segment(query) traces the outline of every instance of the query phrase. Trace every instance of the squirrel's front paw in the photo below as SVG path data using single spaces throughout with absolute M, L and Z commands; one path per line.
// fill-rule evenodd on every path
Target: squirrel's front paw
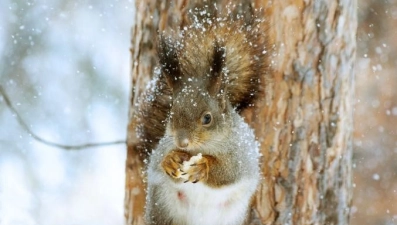
M 183 162 L 189 160 L 190 156 L 190 154 L 186 152 L 182 151 L 172 151 L 164 158 L 161 164 L 162 167 L 167 174 L 171 177 L 175 179 L 177 179 L 181 177 L 182 171 L 181 173 L 181 169 L 183 166 Z
M 196 156 L 191 157 L 189 161 L 187 161 L 183 162 L 183 167 L 182 165 L 181 172 L 182 172 L 180 177 L 186 181 L 183 182 L 189 182 L 196 183 L 200 181 L 207 180 L 208 176 L 209 168 L 208 159 L 200 153 Z

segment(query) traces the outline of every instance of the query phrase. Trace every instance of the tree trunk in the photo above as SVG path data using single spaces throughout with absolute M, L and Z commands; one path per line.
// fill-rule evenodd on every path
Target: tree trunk
M 263 100 L 254 109 L 243 112 L 247 122 L 253 127 L 261 144 L 263 180 L 256 196 L 252 211 L 253 217 L 252 224 L 348 224 L 352 193 L 352 176 L 351 172 L 352 149 L 353 71 L 355 55 L 356 13 L 356 0 L 301 0 L 267 1 L 255 1 L 255 8 L 263 8 L 263 15 L 270 23 L 269 35 L 275 46 L 275 52 L 271 59 L 273 66 L 273 76 L 272 97 L 270 101 Z M 183 24 L 186 12 L 193 4 L 190 0 L 178 1 L 136 0 L 136 18 L 132 41 L 132 91 L 128 132 L 128 151 L 126 167 L 126 175 L 125 218 L 126 224 L 144 224 L 143 219 L 145 197 L 143 169 L 145 156 L 139 154 L 138 149 L 142 144 L 136 129 L 139 123 L 138 109 L 140 105 L 138 100 L 144 91 L 151 93 L 145 87 L 152 78 L 157 61 L 155 48 L 157 31 Z M 225 2 L 217 0 L 218 9 L 224 7 Z M 242 0 L 242 8 L 251 3 Z M 150 146 L 158 144 L 155 139 Z

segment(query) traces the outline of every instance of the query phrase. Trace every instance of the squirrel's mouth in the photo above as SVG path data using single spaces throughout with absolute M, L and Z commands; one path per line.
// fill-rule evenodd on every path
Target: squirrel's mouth
M 198 150 L 199 148 L 192 146 L 194 145 L 189 145 L 185 147 L 182 147 L 177 145 L 177 148 L 180 150 L 189 151 Z
M 202 149 L 202 145 L 201 144 L 190 141 L 189 140 L 186 144 L 182 144 L 182 146 L 179 142 L 175 141 L 174 142 L 174 143 L 178 149 L 186 151 L 193 151 Z

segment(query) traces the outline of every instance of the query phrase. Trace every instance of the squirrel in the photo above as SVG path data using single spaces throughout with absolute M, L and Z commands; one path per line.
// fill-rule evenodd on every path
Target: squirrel
M 201 13 L 193 13 L 194 18 L 190 20 L 213 22 L 219 24 L 218 28 L 210 30 L 200 35 L 203 39 L 195 38 L 202 44 L 209 45 L 215 37 L 219 40 L 225 39 L 225 46 L 228 51 L 227 65 L 231 68 L 224 67 L 229 70 L 227 79 L 228 97 L 232 106 L 238 113 L 242 113 L 246 109 L 254 106 L 255 101 L 265 96 L 265 91 L 268 95 L 270 85 L 272 82 L 269 58 L 270 51 L 268 38 L 266 34 L 267 24 L 262 21 L 255 21 L 254 12 L 250 9 L 239 9 L 247 12 L 244 18 L 235 13 L 231 13 L 233 18 L 223 17 L 219 17 L 215 15 L 217 10 L 212 7 L 207 7 L 208 11 L 216 11 L 209 14 L 214 18 L 199 18 Z M 142 161 L 146 162 L 151 152 L 157 145 L 165 133 L 167 120 L 172 104 L 172 91 L 164 76 L 165 64 L 169 64 L 168 69 L 172 72 L 172 63 L 185 62 L 185 70 L 189 69 L 186 64 L 188 63 L 200 65 L 200 60 L 210 60 L 194 55 L 200 47 L 197 42 L 191 41 L 183 49 L 179 49 L 179 52 L 185 51 L 186 54 L 180 56 L 179 60 L 172 61 L 172 57 L 163 57 L 168 54 L 176 54 L 176 52 L 160 52 L 166 50 L 158 48 L 158 52 L 162 66 L 161 70 L 155 70 L 156 76 L 149 84 L 145 91 L 139 98 L 137 103 L 133 103 L 137 108 L 134 113 L 137 138 L 135 147 Z M 186 30 L 188 26 L 184 26 L 181 32 L 187 34 L 184 36 L 198 35 L 199 29 L 207 29 L 209 24 L 203 23 L 201 28 L 190 25 L 190 29 Z M 166 43 L 174 40 L 160 35 L 160 41 L 157 47 L 160 47 L 162 41 L 164 47 L 168 44 L 169 47 L 176 48 L 173 43 Z M 187 33 L 193 31 L 192 35 Z M 198 7 L 199 11 L 203 7 Z M 227 25 L 221 29 L 222 25 Z M 175 38 L 176 41 L 181 38 Z
M 228 18 L 214 17 L 195 22 L 183 28 L 177 37 L 166 37 L 160 34 L 158 50 L 161 73 L 156 83 L 162 84 L 163 90 L 170 89 L 169 117 L 165 120 L 165 133 L 149 156 L 147 168 L 147 190 L 145 219 L 148 224 L 167 224 L 190 225 L 200 224 L 217 225 L 240 225 L 248 222 L 251 201 L 260 181 L 259 148 L 253 131 L 239 114 L 241 110 L 251 106 L 264 93 L 263 89 L 268 70 L 266 37 L 258 21 L 248 24 L 240 20 L 232 20 Z

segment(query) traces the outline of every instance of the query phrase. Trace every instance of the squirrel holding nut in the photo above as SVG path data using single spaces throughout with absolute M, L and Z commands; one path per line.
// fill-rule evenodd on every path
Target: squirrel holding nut
M 165 133 L 150 155 L 147 171 L 147 183 L 146 220 L 147 224 L 199 225 L 240 225 L 248 222 L 251 201 L 260 181 L 259 156 L 259 148 L 252 129 L 246 124 L 238 112 L 252 105 L 263 94 L 268 68 L 266 38 L 258 20 L 247 25 L 244 21 L 215 17 L 187 25 L 176 38 L 160 36 L 159 46 L 160 78 L 171 91 L 172 98 L 168 117 L 166 121 Z

